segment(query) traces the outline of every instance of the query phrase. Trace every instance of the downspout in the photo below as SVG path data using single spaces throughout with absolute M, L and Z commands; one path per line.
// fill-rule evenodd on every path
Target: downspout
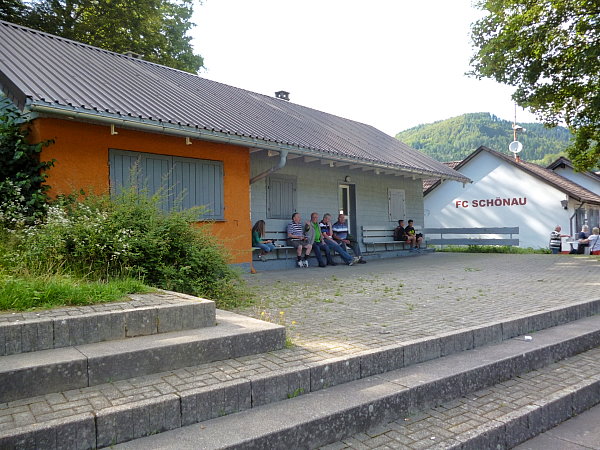
M 288 152 L 287 150 L 282 150 L 280 153 L 280 159 L 277 165 L 255 176 L 250 179 L 250 185 L 266 177 L 270 174 L 281 169 L 286 165 Z

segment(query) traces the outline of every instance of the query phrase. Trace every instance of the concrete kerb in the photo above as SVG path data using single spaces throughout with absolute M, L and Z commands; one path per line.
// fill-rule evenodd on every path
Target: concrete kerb
M 165 291 L 172 301 L 168 303 L 149 306 L 138 305 L 135 301 L 128 304 L 115 304 L 115 310 L 95 311 L 93 306 L 76 308 L 80 314 L 70 316 L 70 311 L 66 308 L 53 312 L 53 317 L 45 317 L 50 312 L 28 313 L 17 315 L 21 320 L 7 321 L 0 323 L 0 356 L 66 347 L 154 334 L 213 326 L 215 325 L 215 305 L 213 301 Z M 109 309 L 111 305 L 103 305 Z
M 600 301 L 594 301 L 591 308 L 585 304 L 568 306 L 549 313 L 541 313 L 542 319 L 521 317 L 498 323 L 460 330 L 426 339 L 421 339 L 366 352 L 350 357 L 337 358 L 308 365 L 302 365 L 289 369 L 176 394 L 170 394 L 167 405 L 162 397 L 96 412 L 96 432 L 104 446 L 125 441 L 118 437 L 139 436 L 139 427 L 120 431 L 116 428 L 134 424 L 133 415 L 130 421 L 128 410 L 135 410 L 137 415 L 151 414 L 151 410 L 165 408 L 171 411 L 179 411 L 176 421 L 170 415 L 168 424 L 157 428 L 164 429 L 191 424 L 286 399 L 431 360 L 442 356 L 442 347 L 446 355 L 488 344 L 497 344 L 500 335 L 499 330 L 505 323 L 508 330 L 515 330 L 514 323 L 545 324 L 549 327 L 557 325 L 554 318 L 576 317 L 597 312 Z M 518 356 L 466 372 L 458 390 L 450 386 L 456 386 L 456 380 L 448 379 L 421 386 L 411 394 L 410 407 L 421 407 L 431 401 L 439 401 L 441 392 L 443 399 L 464 395 L 463 389 L 471 390 L 509 379 L 524 370 L 530 370 L 598 344 L 598 333 L 569 340 L 546 349 L 534 348 Z M 549 356 L 550 352 L 557 352 L 558 356 Z M 158 425 L 148 432 L 155 433 Z M 127 419 L 116 420 L 121 415 Z M 569 311 L 562 315 L 561 310 Z

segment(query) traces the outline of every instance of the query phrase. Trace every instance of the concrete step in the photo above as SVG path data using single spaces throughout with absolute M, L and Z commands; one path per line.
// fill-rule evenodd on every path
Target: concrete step
M 208 362 L 271 351 L 282 348 L 285 344 L 285 327 L 223 311 L 217 311 L 217 326 L 136 337 L 134 338 L 17 354 L 0 357 L 0 404 L 20 399 L 106 383 L 113 380 L 121 380 Z
M 533 334 L 533 341 L 511 339 L 500 344 L 490 345 L 409 366 L 399 371 L 385 371 L 405 362 L 407 366 L 418 358 L 431 358 L 433 350 L 458 348 L 448 344 L 464 341 L 465 332 L 405 343 L 405 346 L 301 366 L 289 370 L 269 372 L 213 385 L 203 385 L 200 381 L 207 372 L 202 367 L 185 369 L 188 379 L 179 371 L 0 404 L 0 448 L 34 447 L 47 438 L 67 441 L 72 438 L 92 447 L 102 447 L 204 421 L 203 425 L 213 423 L 210 419 L 227 415 L 227 420 L 255 411 L 275 411 L 269 413 L 260 412 L 258 418 L 248 420 L 263 423 L 263 414 L 281 415 L 281 430 L 296 426 L 304 430 L 296 438 L 316 433 L 301 421 L 291 420 L 285 410 L 295 404 L 281 399 L 292 399 L 293 403 L 305 398 L 325 398 L 315 406 L 311 402 L 292 415 L 300 419 L 313 416 L 324 419 L 322 429 L 326 430 L 340 419 L 366 416 L 366 423 L 356 422 L 360 429 L 343 426 L 344 434 L 336 435 L 335 439 L 328 435 L 310 446 L 326 444 L 351 433 L 369 428 L 373 424 L 391 420 L 409 409 L 433 404 L 497 382 L 597 345 L 600 342 L 600 315 L 552 328 Z M 491 324 L 487 330 L 477 329 L 482 343 L 485 336 L 492 340 L 497 334 L 498 324 Z M 179 387 L 169 389 L 168 381 L 180 379 Z M 505 330 L 515 330 L 513 320 L 506 323 Z M 389 381 L 396 376 L 407 376 L 406 381 Z M 240 428 L 250 430 L 256 425 L 247 423 Z M 181 428 L 185 435 L 192 427 Z M 387 373 L 370 377 L 374 373 Z M 397 356 L 405 354 L 406 360 Z M 52 445 L 44 445 L 45 448 L 53 448 Z
M 363 449 L 367 448 L 440 449 L 509 449 L 515 447 L 520 450 L 531 449 L 600 449 L 600 347 L 591 350 L 487 388 L 474 392 L 450 402 L 402 416 L 397 420 L 371 428 L 363 433 L 358 433 L 323 447 L 322 450 Z M 594 411 L 592 418 L 579 423 L 575 431 L 571 425 L 568 430 L 562 431 L 560 423 L 587 415 L 590 407 Z M 534 435 L 539 437 L 529 441 Z
M 0 356 L 39 351 L 141 336 L 214 326 L 215 322 L 215 304 L 211 301 L 173 292 L 162 291 L 154 294 L 130 295 L 131 301 L 19 313 L 8 313 L 0 314 Z
M 600 315 L 531 334 L 533 339 L 515 338 L 502 343 L 470 350 L 299 396 L 287 401 L 273 403 L 189 426 L 131 441 L 116 447 L 123 449 L 161 449 L 266 448 L 279 449 L 319 447 L 407 416 L 421 409 L 442 404 L 545 367 L 555 362 L 592 349 L 587 358 L 593 361 L 598 360 L 600 340 Z M 590 407 L 600 400 L 600 378 L 597 371 L 578 379 L 574 385 L 568 385 L 560 396 L 542 399 L 537 405 L 528 405 L 524 409 L 529 415 L 515 418 L 508 433 L 506 420 L 483 425 L 481 435 L 466 434 L 462 440 L 451 441 L 458 448 L 496 448 L 496 443 L 510 438 L 512 443 L 530 436 L 566 417 Z M 99 447 L 134 438 L 140 427 L 134 418 L 127 424 L 121 422 L 109 431 L 105 421 L 97 417 L 96 442 Z M 155 431 L 162 431 L 168 428 L 157 427 Z

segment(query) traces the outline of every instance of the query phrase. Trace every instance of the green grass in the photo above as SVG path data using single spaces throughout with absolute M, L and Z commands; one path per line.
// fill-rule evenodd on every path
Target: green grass
M 494 253 L 517 254 L 549 254 L 551 253 L 549 249 L 542 249 L 524 248 L 509 246 L 503 246 L 470 245 L 466 246 L 445 246 L 435 251 L 446 252 L 480 253 Z
M 77 306 L 118 301 L 125 299 L 127 294 L 152 292 L 154 289 L 144 285 L 141 281 L 134 279 L 124 279 L 105 282 L 95 281 L 88 281 L 64 276 L 52 275 L 41 277 L 21 277 L 0 275 L 0 311 L 23 311 L 35 309 L 44 309 L 62 306 Z

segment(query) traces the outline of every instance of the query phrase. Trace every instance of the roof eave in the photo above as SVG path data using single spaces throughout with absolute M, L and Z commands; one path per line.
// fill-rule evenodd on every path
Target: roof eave
M 39 115 L 64 117 L 82 121 L 97 122 L 135 130 L 180 136 L 265 150 L 286 151 L 298 154 L 336 161 L 371 167 L 378 169 L 398 171 L 416 176 L 429 177 L 436 177 L 464 182 L 471 182 L 468 178 L 460 175 L 456 176 L 437 172 L 420 170 L 408 167 L 380 162 L 329 154 L 317 149 L 268 140 L 250 136 L 225 132 L 161 121 L 120 115 L 106 112 L 85 110 L 76 107 L 28 101 L 26 106 L 31 112 Z

